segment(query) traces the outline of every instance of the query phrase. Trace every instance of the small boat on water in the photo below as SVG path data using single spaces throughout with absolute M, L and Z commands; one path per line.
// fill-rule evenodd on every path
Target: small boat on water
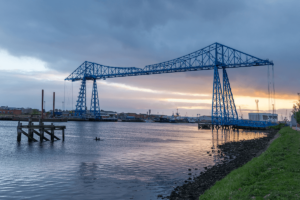
M 134 119 L 122 119 L 122 122 L 146 122 L 142 119 L 136 118 Z
M 150 119 L 145 120 L 146 123 L 154 123 L 154 121 Z
M 196 122 L 193 118 L 189 118 L 188 121 L 188 123 L 196 123 Z
M 160 122 L 160 118 L 154 118 L 153 121 L 156 122 Z
M 159 121 L 161 123 L 169 123 L 170 121 L 167 116 L 164 116 L 160 118 Z

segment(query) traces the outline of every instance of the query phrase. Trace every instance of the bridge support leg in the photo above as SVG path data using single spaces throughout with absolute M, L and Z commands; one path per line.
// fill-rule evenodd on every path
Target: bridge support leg
M 216 65 L 214 68 L 214 74 L 213 89 L 212 108 L 212 125 L 216 125 L 218 126 L 223 124 L 223 109 L 224 111 L 223 104 L 224 99 L 223 101 L 222 89 L 219 75 L 218 68 Z
M 224 107 L 224 117 L 225 123 L 230 123 L 230 124 L 234 123 L 234 120 L 238 120 L 238 115 L 235 104 L 229 80 L 227 73 L 225 68 L 223 68 L 223 89 Z
M 91 100 L 90 113 L 94 113 L 93 114 L 95 118 L 96 120 L 96 118 L 100 118 L 100 106 L 99 104 L 98 93 L 96 79 L 94 79 L 93 82 L 93 87 Z
M 78 98 L 76 106 L 75 115 L 76 116 L 81 116 L 85 114 L 86 114 L 86 81 L 85 76 L 82 80 L 81 88 L 80 89 Z

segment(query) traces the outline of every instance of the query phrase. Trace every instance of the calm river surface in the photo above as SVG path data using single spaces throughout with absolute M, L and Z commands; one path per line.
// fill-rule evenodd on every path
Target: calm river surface
M 228 132 L 205 130 L 198 130 L 197 124 L 137 123 L 115 122 L 78 122 L 56 123 L 58 125 L 67 125 L 65 141 L 28 143 L 27 139 L 23 134 L 21 143 L 17 143 L 17 122 L 5 121 L 0 121 L 0 199 L 96 199 L 100 200 L 157 199 L 158 194 L 169 195 L 173 188 L 184 183 L 184 181 L 190 177 L 188 169 L 192 169 L 191 174 L 198 175 L 205 166 L 213 165 L 221 160 L 216 154 L 209 156 L 206 151 L 211 151 L 211 146 L 217 149 L 217 145 L 225 142 L 264 137 L 264 133 L 260 132 L 226 131 Z M 102 138 L 100 142 L 92 139 L 97 136 Z M 58 130 L 57 135 L 61 139 L 61 134 Z

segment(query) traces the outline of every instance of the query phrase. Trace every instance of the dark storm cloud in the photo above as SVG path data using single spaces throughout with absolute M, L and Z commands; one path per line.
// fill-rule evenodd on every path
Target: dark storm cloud
M 300 42 L 300 29 L 297 25 L 300 14 L 298 10 L 300 4 L 299 0 L 265 1 L 255 0 L 251 1 L 233 0 L 228 1 L 220 0 L 191 0 L 187 1 L 179 0 L 134 0 L 122 1 L 106 0 L 84 1 L 74 0 L 70 1 L 12 0 L 8 1 L 0 0 L 0 49 L 4 49 L 16 56 L 28 56 L 38 58 L 46 62 L 48 67 L 64 73 L 70 73 L 86 60 L 112 66 L 130 66 L 143 67 L 147 65 L 172 59 L 192 52 L 215 42 L 219 42 L 263 59 L 269 58 L 275 62 L 276 91 L 281 95 L 292 95 L 297 93 L 300 82 L 299 76 L 298 49 Z M 107 81 L 154 89 L 167 90 L 195 93 L 210 93 L 212 89 L 212 71 L 207 72 L 192 72 L 168 75 L 146 76 L 115 79 L 111 79 Z M 262 95 L 267 92 L 267 67 L 262 67 L 227 70 L 228 71 L 234 94 L 249 96 Z M 16 84 L 31 85 L 29 81 L 15 79 Z M 6 83 L 14 87 L 13 83 Z
M 227 16 L 244 6 L 239 0 L 227 2 L 221 1 L 184 1 L 142 1 L 138 0 L 124 1 L 43 1 L 36 0 L 26 1 L 16 1 L 1 1 L 0 17 L 7 20 L 1 20 L 0 25 L 1 29 L 0 36 L 1 47 L 7 49 L 14 54 L 38 57 L 48 62 L 50 67 L 61 70 L 69 70 L 73 69 L 86 59 L 106 64 L 129 65 L 138 65 L 143 66 L 149 62 L 156 62 L 156 58 L 165 59 L 171 59 L 174 55 L 178 56 L 182 54 L 181 49 L 185 49 L 187 44 L 181 45 L 180 49 L 172 48 L 178 46 L 178 37 L 187 37 L 183 35 L 199 35 L 194 31 L 201 32 L 204 28 L 199 22 L 209 21 L 213 23 Z M 220 8 L 219 12 L 215 12 L 216 6 Z

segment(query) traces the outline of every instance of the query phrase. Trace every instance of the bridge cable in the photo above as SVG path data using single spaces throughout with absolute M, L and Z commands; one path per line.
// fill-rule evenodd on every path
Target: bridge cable
M 270 86 L 270 65 L 268 65 L 268 101 L 269 113 L 271 113 L 271 101 Z
M 73 113 L 73 80 L 72 82 L 72 115 Z
M 274 67 L 272 64 L 272 75 L 273 89 L 273 116 L 276 112 L 275 101 L 275 86 L 274 71 Z

